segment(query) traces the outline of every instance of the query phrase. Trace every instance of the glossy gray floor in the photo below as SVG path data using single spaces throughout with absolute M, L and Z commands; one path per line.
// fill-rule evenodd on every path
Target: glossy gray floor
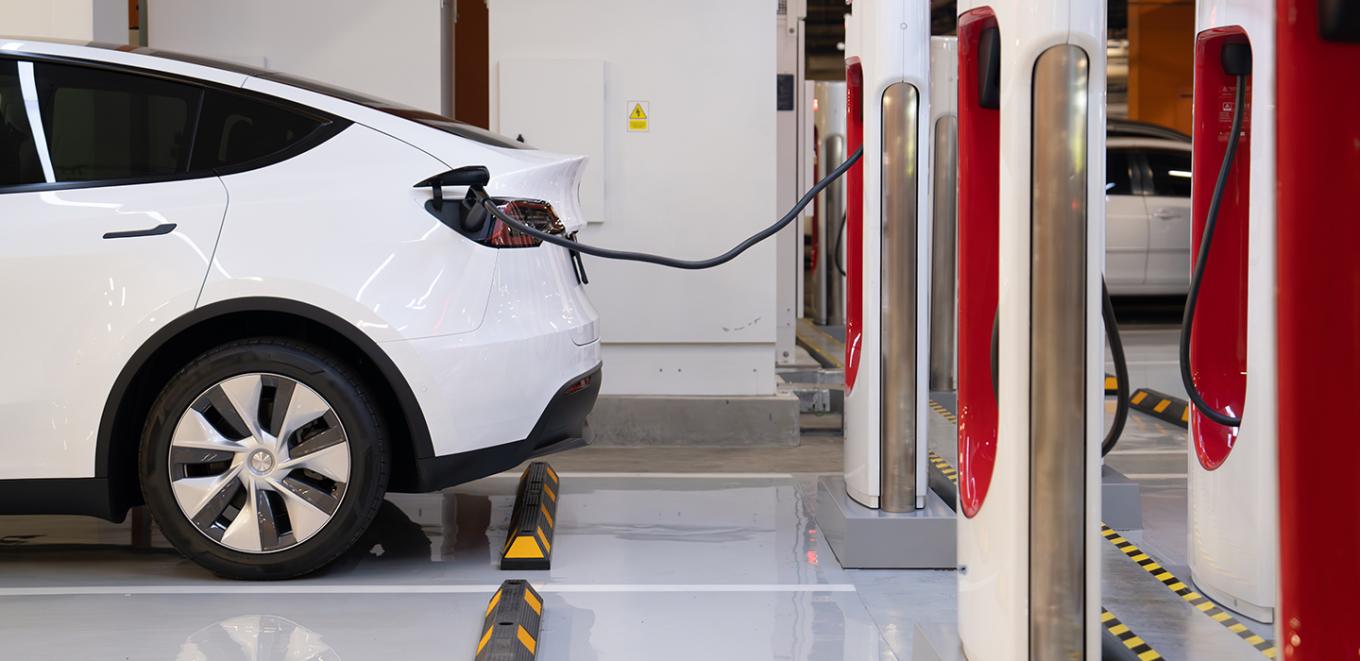
M 145 659 L 277 661 L 395 659 L 471 659 L 487 600 L 502 579 L 520 577 L 531 579 L 545 598 L 545 621 L 539 644 L 539 659 L 827 660 L 910 659 L 915 624 L 956 622 L 955 576 L 949 571 L 849 571 L 840 569 L 814 521 L 816 471 L 839 471 L 835 439 L 813 439 L 797 450 L 589 449 L 552 459 L 564 478 L 551 572 L 503 573 L 495 568 L 494 550 L 503 542 L 517 476 L 498 476 L 437 495 L 392 497 L 356 550 L 319 576 L 281 583 L 242 583 L 216 579 L 179 557 L 154 533 L 146 546 L 133 546 L 130 526 L 66 517 L 0 517 L 0 659 Z M 1179 599 L 1111 547 L 1103 549 L 1105 604 L 1168 659 L 1256 659 L 1260 654 Z M 1135 413 L 1110 463 L 1142 485 L 1146 529 L 1127 536 L 1183 577 L 1186 551 L 1184 430 Z M 1130 356 L 1148 378 L 1170 378 L 1164 359 L 1167 341 L 1153 334 L 1133 341 Z M 953 461 L 954 427 L 941 416 L 931 415 L 931 447 Z M 1268 637 L 1270 626 L 1247 623 Z
M 241 583 L 215 579 L 183 560 L 154 535 L 149 549 L 132 547 L 129 527 L 61 516 L 0 518 L 0 645 L 5 658 L 334 660 L 341 659 L 471 659 L 486 601 L 501 579 L 528 577 L 545 596 L 546 616 L 538 650 L 540 659 L 910 659 L 914 624 L 956 622 L 953 572 L 841 570 L 812 520 L 816 477 L 810 474 L 598 473 L 564 470 L 553 571 L 506 574 L 494 568 L 494 549 L 502 542 L 513 498 L 514 475 L 488 479 L 441 495 L 392 497 L 371 533 L 354 552 L 320 576 L 283 583 Z M 1175 597 L 1110 547 L 1105 553 L 1105 604 L 1170 659 L 1251 659 L 1257 653 Z M 1141 477 L 1149 528 L 1129 537 L 1174 567 L 1184 556 L 1184 482 L 1168 476 L 1177 461 L 1172 445 L 1179 430 L 1139 415 L 1112 462 L 1125 470 L 1158 471 Z M 936 450 L 948 454 L 953 428 L 941 416 L 931 416 Z M 566 455 L 557 463 L 574 469 L 577 461 Z
M 516 480 L 495 477 L 444 495 L 393 497 L 362 547 L 319 577 L 281 583 L 238 583 L 213 578 L 166 549 L 158 538 L 148 550 L 130 547 L 128 527 L 57 517 L 0 519 L 0 646 L 6 659 L 471 659 L 487 600 L 501 580 L 514 576 L 528 577 L 546 597 L 539 659 L 906 659 L 913 622 L 952 617 L 953 573 L 859 573 L 840 570 L 810 519 L 816 480 L 808 475 L 606 475 L 564 473 L 552 571 L 506 574 L 493 567 L 493 550 L 503 539 Z

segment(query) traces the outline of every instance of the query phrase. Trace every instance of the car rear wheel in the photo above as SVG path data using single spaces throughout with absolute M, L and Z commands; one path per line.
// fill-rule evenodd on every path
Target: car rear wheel
M 389 468 L 384 425 L 364 384 L 336 358 L 315 347 L 283 339 L 253 339 L 225 344 L 193 360 L 168 382 L 153 408 L 143 434 L 140 457 L 141 482 L 146 502 L 170 542 L 188 558 L 223 576 L 247 579 L 280 579 L 309 573 L 326 565 L 350 548 L 369 526 L 384 496 Z

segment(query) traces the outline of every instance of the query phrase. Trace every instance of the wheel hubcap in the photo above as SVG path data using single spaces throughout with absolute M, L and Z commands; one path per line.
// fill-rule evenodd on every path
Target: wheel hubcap
M 275 461 L 272 454 L 268 450 L 261 449 L 251 453 L 249 464 L 251 471 L 258 476 L 266 476 L 272 473 L 275 465 Z
M 311 388 L 288 377 L 254 372 L 224 380 L 201 394 L 182 415 L 171 438 L 169 464 L 171 489 L 183 514 L 202 534 L 225 547 L 248 553 L 266 553 L 286 550 L 311 538 L 331 520 L 342 502 L 350 476 L 350 449 L 347 435 L 332 407 Z

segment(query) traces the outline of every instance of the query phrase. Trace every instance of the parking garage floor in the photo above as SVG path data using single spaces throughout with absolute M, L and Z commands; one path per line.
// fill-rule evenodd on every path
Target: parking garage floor
M 590 448 L 550 458 L 562 477 L 552 570 L 544 572 L 501 572 L 494 563 L 508 525 L 518 473 L 504 474 L 435 495 L 391 495 L 373 529 L 351 554 L 318 576 L 286 582 L 252 583 L 219 580 L 181 558 L 154 532 L 134 536 L 134 525 L 66 517 L 0 517 L 0 646 L 5 658 L 331 660 L 472 658 L 488 598 L 505 578 L 529 578 L 546 600 L 537 656 L 542 659 L 911 659 L 916 624 L 953 624 L 957 617 L 953 571 L 841 570 L 815 522 L 817 474 L 840 472 L 840 439 L 814 435 L 797 448 Z M 1111 544 L 1103 552 L 1104 605 L 1166 659 L 1251 659 L 1263 656 L 1243 636 L 1270 636 L 1272 627 L 1237 617 L 1249 631 L 1237 634 L 1166 587 Z M 1179 577 L 1186 578 L 1186 460 L 1183 428 L 1133 412 L 1124 439 L 1107 462 L 1141 485 L 1144 529 L 1117 532 Z M 1155 377 L 1166 370 L 1167 332 L 1128 333 L 1132 368 Z M 955 462 L 951 396 L 939 393 L 940 410 L 930 416 L 931 446 L 944 459 Z

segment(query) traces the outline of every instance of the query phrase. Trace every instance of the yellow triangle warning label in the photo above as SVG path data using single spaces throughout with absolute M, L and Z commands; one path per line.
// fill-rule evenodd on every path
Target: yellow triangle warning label
M 649 101 L 628 101 L 627 107 L 628 111 L 627 126 L 629 132 L 649 132 Z

